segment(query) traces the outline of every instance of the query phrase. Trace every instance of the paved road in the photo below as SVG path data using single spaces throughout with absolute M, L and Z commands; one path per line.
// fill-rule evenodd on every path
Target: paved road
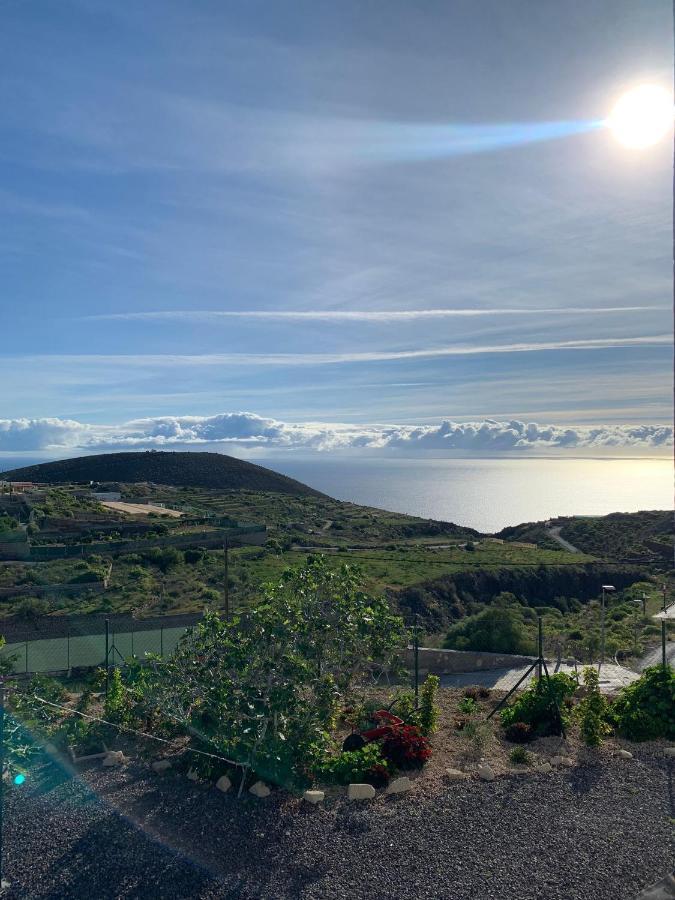
M 662 658 L 662 649 L 660 643 L 658 646 L 649 651 L 641 658 L 637 664 L 640 671 L 650 666 L 661 664 Z M 675 666 L 675 642 L 669 640 L 666 644 L 666 659 L 669 664 Z
M 583 552 L 562 537 L 560 533 L 561 531 L 561 526 L 555 526 L 548 529 L 547 530 L 548 535 L 561 546 L 569 552 L 574 553 Z
M 661 611 L 653 616 L 653 618 L 658 619 L 675 620 L 675 604 L 671 604 L 671 605 L 667 607 L 665 611 Z
M 503 690 L 510 690 L 515 686 L 527 670 L 526 666 L 510 669 L 499 669 L 478 671 L 441 676 L 441 685 L 448 687 L 462 687 L 468 685 L 482 685 Z M 603 693 L 612 693 L 638 679 L 639 674 L 616 664 L 605 663 L 600 669 L 600 688 Z M 575 667 L 564 663 L 559 666 L 549 663 L 549 674 L 556 672 L 575 673 Z M 527 681 L 531 681 L 535 676 L 535 670 Z M 579 665 L 578 670 L 580 675 L 584 665 Z

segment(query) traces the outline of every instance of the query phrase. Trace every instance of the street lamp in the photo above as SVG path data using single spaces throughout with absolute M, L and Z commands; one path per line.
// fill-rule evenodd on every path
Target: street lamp
M 598 668 L 599 669 L 604 662 L 605 656 L 605 596 L 606 592 L 613 592 L 617 589 L 612 585 L 602 585 L 602 595 L 601 618 L 601 651 L 600 662 Z
M 643 616 L 647 617 L 646 616 L 646 604 L 647 596 L 645 592 L 641 592 L 641 598 L 631 598 L 633 602 L 637 603 L 642 605 L 643 612 Z

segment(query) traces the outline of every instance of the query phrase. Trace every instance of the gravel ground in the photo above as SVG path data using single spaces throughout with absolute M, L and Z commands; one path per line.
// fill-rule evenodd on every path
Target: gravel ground
M 474 780 L 446 785 L 433 797 L 416 789 L 398 797 L 379 797 L 370 804 L 349 804 L 341 798 L 317 809 L 276 791 L 268 800 L 239 799 L 174 775 L 158 777 L 135 763 L 122 770 L 86 768 L 79 779 L 58 779 L 7 792 L 5 827 L 6 876 L 12 884 L 5 896 L 16 898 L 204 898 L 335 900 L 342 898 L 426 898 L 440 900 L 629 900 L 673 867 L 673 762 L 638 748 L 635 760 L 583 767 L 555 774 L 502 777 L 489 784 Z

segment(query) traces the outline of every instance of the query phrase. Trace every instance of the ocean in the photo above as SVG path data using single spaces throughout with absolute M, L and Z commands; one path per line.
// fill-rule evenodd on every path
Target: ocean
M 341 458 L 297 459 L 275 457 L 260 462 L 339 499 L 429 518 L 450 521 L 486 532 L 494 532 L 508 525 L 568 515 L 602 515 L 612 512 L 631 512 L 650 509 L 673 509 L 673 462 L 668 459 L 493 459 L 405 458 L 347 459 Z
M 307 457 L 273 454 L 253 461 L 288 475 L 339 499 L 423 517 L 450 521 L 486 532 L 494 532 L 508 525 L 566 515 L 603 515 L 608 513 L 673 508 L 673 465 L 671 459 L 493 458 L 473 459 L 368 457 L 350 458 L 333 455 Z M 39 461 L 6 457 L 0 461 L 0 470 Z

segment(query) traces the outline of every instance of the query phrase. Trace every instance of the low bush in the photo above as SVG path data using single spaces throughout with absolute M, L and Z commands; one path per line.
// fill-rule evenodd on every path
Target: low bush
M 527 743 L 533 739 L 532 727 L 530 724 L 523 722 L 514 722 L 505 728 L 505 738 L 512 743 L 523 744 Z
M 666 738 L 671 739 L 675 738 L 675 674 L 672 667 L 659 665 L 646 669 L 638 680 L 623 689 L 610 708 L 609 718 L 619 734 L 631 740 L 638 741 Z
M 196 548 L 192 549 L 188 549 L 184 551 L 184 560 L 186 564 L 195 565 L 203 560 L 208 554 L 206 550 L 202 548 Z
M 512 764 L 521 765 L 530 765 L 532 761 L 532 757 L 530 753 L 522 747 L 516 747 L 509 753 L 509 759 Z
M 472 715 L 477 709 L 477 701 L 473 697 L 469 697 L 465 696 L 460 702 L 458 707 L 460 712 L 465 715 Z
M 516 722 L 523 722 L 531 726 L 535 735 L 542 736 L 561 733 L 563 727 L 568 728 L 570 721 L 570 712 L 565 700 L 573 695 L 578 685 L 576 678 L 564 673 L 557 673 L 547 678 L 537 679 L 534 684 L 522 693 L 512 705 L 502 710 L 500 714 L 502 726 L 506 728 Z
M 484 756 L 494 740 L 494 736 L 490 722 L 469 719 L 463 730 L 463 736 L 468 740 L 468 754 L 475 759 L 479 759 Z
M 414 726 L 407 725 L 392 731 L 381 740 L 381 753 L 385 760 L 396 768 L 403 769 L 421 768 L 432 755 L 432 751 L 428 739 L 421 733 L 420 729 Z
M 419 712 L 415 706 L 415 700 L 414 693 L 409 690 L 404 690 L 398 694 L 394 702 L 391 707 L 391 712 L 403 719 L 406 724 L 419 725 Z
M 389 781 L 389 764 L 382 752 L 380 745 L 374 741 L 357 750 L 342 752 L 336 756 L 329 758 L 320 764 L 315 771 L 317 777 L 328 782 L 345 785 L 351 783 L 369 783 L 376 787 L 383 786 Z

